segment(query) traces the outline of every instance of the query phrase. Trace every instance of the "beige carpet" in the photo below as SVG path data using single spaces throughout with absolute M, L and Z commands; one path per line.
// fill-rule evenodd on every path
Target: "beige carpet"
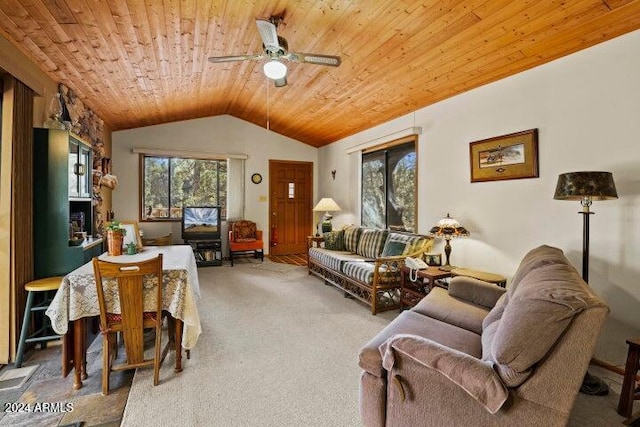
M 183 373 L 173 373 L 174 358 L 170 354 L 162 368 L 160 386 L 152 387 L 152 369 L 140 369 L 136 372 L 123 418 L 122 426 L 166 425 L 203 426 L 359 426 L 358 389 L 360 370 L 356 362 L 359 348 L 397 315 L 397 310 L 373 317 L 366 307 L 356 301 L 344 298 L 336 288 L 323 285 L 319 279 L 308 275 L 305 267 L 282 270 L 270 267 L 266 258 L 263 265 L 258 267 L 259 261 L 199 269 L 202 297 L 198 303 L 203 332 L 190 360 L 185 360 Z M 615 392 L 607 397 L 580 396 L 572 417 L 571 426 L 604 426 L 621 425 L 622 418 L 615 413 L 618 396 Z

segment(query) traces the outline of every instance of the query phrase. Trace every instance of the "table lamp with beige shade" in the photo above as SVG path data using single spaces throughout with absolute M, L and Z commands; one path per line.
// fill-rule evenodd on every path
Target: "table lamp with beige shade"
M 320 236 L 320 229 L 323 233 L 326 232 L 330 232 L 332 229 L 332 223 L 331 225 L 332 216 L 329 212 L 340 211 L 341 209 L 335 201 L 331 198 L 322 198 L 316 205 L 313 209 L 314 212 L 320 212 L 324 211 L 325 213 L 323 216 L 322 220 L 318 225 L 316 229 L 316 236 Z

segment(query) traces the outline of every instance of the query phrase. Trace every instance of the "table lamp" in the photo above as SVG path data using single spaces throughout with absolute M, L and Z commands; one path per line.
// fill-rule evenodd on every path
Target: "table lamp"
M 617 199 L 618 197 L 612 174 L 608 172 L 599 172 L 588 171 L 584 172 L 570 172 L 559 175 L 554 196 L 555 200 L 565 200 L 580 201 L 583 210 L 578 213 L 583 214 L 583 232 L 582 277 L 584 281 L 588 283 L 589 265 L 589 216 L 594 213 L 590 211 L 590 206 L 594 200 L 606 200 Z M 608 385 L 599 378 L 587 372 L 584 378 L 580 391 L 590 395 L 608 395 Z M 592 363 L 611 369 L 609 364 L 592 358 Z
M 431 228 L 430 234 L 435 237 L 440 237 L 445 239 L 445 247 L 446 263 L 441 269 L 449 272 L 453 267 L 450 264 L 450 257 L 451 249 L 450 240 L 453 238 L 469 236 L 469 231 L 447 213 L 446 217 L 440 220 L 437 225 Z
M 326 211 L 321 222 L 322 226 L 321 229 L 323 233 L 326 232 L 330 232 L 332 229 L 332 223 L 331 225 L 332 216 L 329 212 L 342 210 L 332 198 L 322 198 L 313 209 L 314 212 Z M 316 236 L 320 235 L 317 231 Z M 318 229 L 320 228 L 318 225 Z

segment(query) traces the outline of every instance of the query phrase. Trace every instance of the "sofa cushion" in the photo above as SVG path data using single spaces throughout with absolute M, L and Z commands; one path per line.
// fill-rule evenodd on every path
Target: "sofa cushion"
M 359 262 L 345 262 L 342 266 L 342 271 L 346 276 L 371 285 L 374 277 L 375 263 L 369 262 Z M 378 284 L 383 284 L 392 282 L 397 279 L 398 274 L 387 274 L 387 265 L 380 265 L 379 270 L 379 277 Z
M 484 331 L 490 324 L 491 324 L 499 320 L 503 315 L 506 304 L 506 293 L 503 293 L 498 300 L 493 308 L 489 312 L 483 320 L 482 325 Z
M 444 346 L 454 349 L 480 359 L 482 353 L 480 336 L 474 333 L 412 311 L 404 311 L 390 323 L 364 346 L 359 353 L 359 366 L 368 372 L 379 377 L 385 376 L 382 364 L 382 357 L 379 348 L 387 339 L 397 334 L 410 334 L 433 340 Z
M 323 233 L 324 244 L 326 249 L 341 251 L 345 251 L 344 238 L 344 230 L 328 232 Z
M 335 251 L 324 248 L 311 247 L 308 253 L 309 259 L 335 271 L 342 272 L 343 266 L 346 262 L 355 262 L 353 261 L 361 262 L 365 261 L 365 258 L 355 254 L 345 251 Z
M 412 308 L 412 311 L 440 320 L 440 321 L 460 327 L 478 334 L 482 334 L 482 322 L 489 310 L 479 305 L 474 305 L 450 296 L 446 289 L 435 287 L 417 305 Z
M 344 233 L 344 237 L 345 251 L 350 251 L 348 252 L 356 253 L 358 246 L 358 242 L 363 229 L 364 228 L 353 225 L 350 225 L 343 228 Z
M 509 299 L 522 279 L 531 271 L 548 264 L 568 264 L 568 261 L 561 250 L 557 248 L 545 245 L 542 245 L 533 249 L 526 254 L 521 261 L 511 281 L 508 291 L 509 296 L 506 298 Z
M 389 237 L 386 242 L 384 246 L 383 250 L 380 257 L 385 257 L 398 256 L 403 255 L 408 243 L 392 239 Z
M 486 345 L 491 347 L 491 358 L 498 364 L 496 368 L 507 385 L 516 386 L 522 383 L 534 365 L 548 353 L 576 315 L 586 309 L 605 305 L 580 277 L 578 273 L 568 262 L 564 263 L 544 263 L 524 276 L 507 302 L 503 314 L 492 339 L 487 340 Z
M 428 237 L 419 235 L 390 232 L 385 244 L 381 255 L 382 257 L 413 254 L 424 242 Z
M 359 255 L 369 258 L 376 258 L 380 256 L 388 236 L 388 230 L 378 229 L 365 229 L 360 236 L 356 252 Z

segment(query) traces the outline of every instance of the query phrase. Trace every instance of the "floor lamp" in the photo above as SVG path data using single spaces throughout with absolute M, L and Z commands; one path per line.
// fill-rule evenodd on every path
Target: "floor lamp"
M 579 213 L 583 215 L 583 243 L 582 266 L 582 279 L 588 283 L 589 269 L 589 225 L 590 215 L 595 214 L 590 211 L 591 202 L 596 201 L 617 199 L 618 197 L 612 174 L 608 172 L 570 172 L 559 175 L 555 192 L 554 199 L 580 201 L 583 209 Z M 609 386 L 600 379 L 586 372 L 580 392 L 593 395 L 607 395 Z M 602 362 L 597 365 L 603 366 Z

